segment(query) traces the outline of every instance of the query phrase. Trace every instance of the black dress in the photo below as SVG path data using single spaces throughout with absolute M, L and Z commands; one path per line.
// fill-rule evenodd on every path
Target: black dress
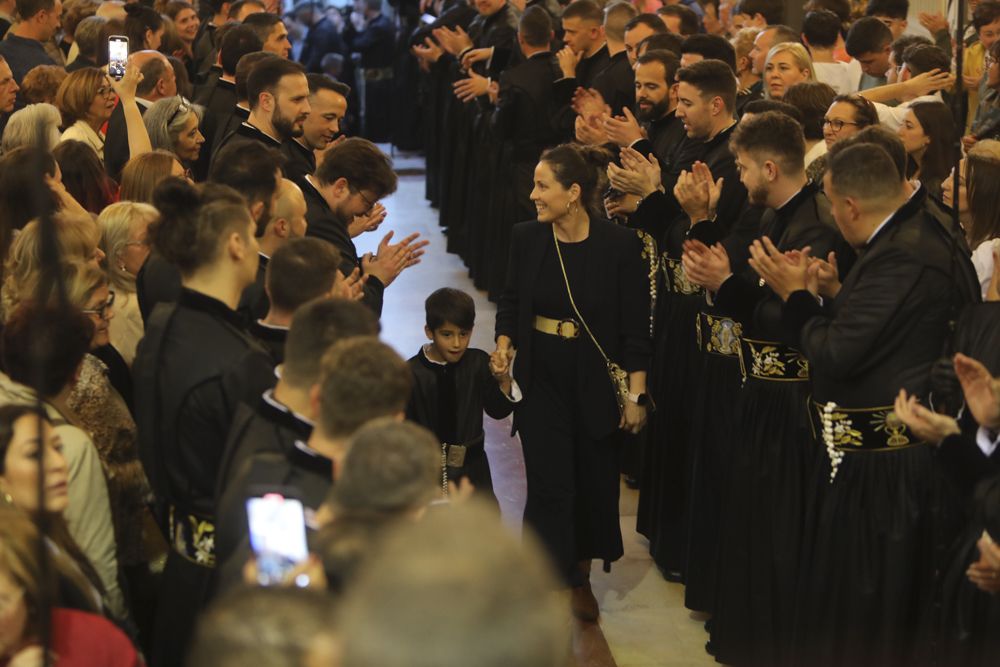
M 212 297 L 184 288 L 176 305 L 159 304 L 146 324 L 145 335 L 139 345 L 134 364 L 137 426 L 139 430 L 140 457 L 155 496 L 157 515 L 172 547 L 168 554 L 157 617 L 152 660 L 154 666 L 181 664 L 194 624 L 194 620 L 211 587 L 214 564 L 215 485 L 226 436 L 240 401 L 254 401 L 274 382 L 273 367 L 267 354 L 244 332 L 238 313 Z
M 524 397 L 515 410 L 515 427 L 520 433 L 525 459 L 528 498 L 523 519 L 537 532 L 569 586 L 582 584 L 577 565 L 582 560 L 601 559 L 607 564 L 621 557 L 623 550 L 618 513 L 618 408 L 603 358 L 583 331 L 578 338 L 568 340 L 533 330 L 535 315 L 559 319 L 576 317 L 568 300 L 550 226 L 531 221 L 513 227 L 508 282 L 498 308 L 496 334 L 509 336 L 518 352 L 513 371 Z M 647 370 L 649 350 L 648 299 L 637 234 L 603 221 L 591 221 L 589 238 L 577 244 L 560 244 L 577 307 L 607 354 L 628 372 Z

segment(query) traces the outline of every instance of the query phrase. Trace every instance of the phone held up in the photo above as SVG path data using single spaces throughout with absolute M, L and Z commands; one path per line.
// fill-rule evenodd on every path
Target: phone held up
M 125 73 L 129 52 L 129 42 L 128 37 L 120 35 L 113 35 L 108 37 L 108 75 L 115 80 L 121 80 Z
M 308 552 L 304 508 L 301 501 L 278 492 L 271 491 L 250 497 L 246 503 L 251 546 L 256 560 L 259 583 L 264 586 L 278 584 L 284 581 L 289 572 L 308 558 Z

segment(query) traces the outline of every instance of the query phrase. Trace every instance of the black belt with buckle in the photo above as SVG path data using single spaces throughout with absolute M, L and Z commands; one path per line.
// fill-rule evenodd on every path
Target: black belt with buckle
M 845 408 L 834 405 L 828 414 L 825 404 L 810 399 L 810 420 L 814 436 L 822 442 L 824 429 L 828 420 L 830 427 L 835 450 L 846 452 L 881 452 L 898 450 L 924 444 L 895 414 L 893 406 L 870 408 Z
M 730 318 L 699 312 L 698 316 L 695 321 L 697 345 L 702 351 L 720 356 L 735 357 L 739 355 L 739 342 L 742 331 L 742 324 Z
M 793 348 L 780 342 L 755 340 L 741 337 L 739 341 L 740 347 L 740 364 L 744 380 L 751 378 L 765 381 L 788 382 L 807 382 L 809 378 L 809 363 L 802 354 Z
M 469 450 L 477 447 L 481 448 L 484 444 L 485 434 L 481 433 L 478 437 L 461 444 L 454 444 L 442 443 L 441 445 L 447 467 L 452 468 L 459 468 L 464 466 L 466 457 Z

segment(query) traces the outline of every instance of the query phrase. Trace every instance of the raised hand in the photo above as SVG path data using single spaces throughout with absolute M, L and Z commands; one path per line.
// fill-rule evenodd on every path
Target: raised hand
M 575 129 L 575 136 L 578 142 L 587 145 L 599 146 L 609 142 L 609 140 L 604 130 L 603 122 L 599 119 L 594 119 L 590 121 L 581 116 L 577 116 L 574 121 Z
M 807 289 L 808 285 L 808 267 L 811 249 L 807 247 L 795 254 L 790 255 L 783 253 L 777 249 L 769 238 L 765 236 L 753 242 L 749 248 L 751 256 L 749 264 L 782 300 L 786 300 L 792 292 Z
M 136 96 L 136 90 L 138 86 L 142 81 L 144 77 L 139 66 L 135 64 L 134 60 L 130 59 L 127 65 L 122 79 L 118 80 L 109 77 L 112 87 L 120 99 L 124 102 L 134 101 Z
M 660 178 L 660 172 L 658 162 L 653 155 L 649 156 L 656 168 L 642 168 L 620 167 L 610 162 L 607 168 L 607 174 L 612 186 L 619 191 L 638 195 L 643 198 L 654 192 L 663 188 Z M 647 167 L 652 165 L 639 156 L 641 160 Z
M 612 117 L 608 118 L 605 122 L 605 129 L 611 141 L 617 144 L 621 147 L 627 147 L 646 136 L 630 109 L 624 107 L 622 116 Z
M 928 95 L 937 91 L 953 88 L 956 80 L 956 77 L 946 70 L 936 69 L 915 76 L 906 81 L 903 85 L 907 87 L 908 93 L 915 97 Z
M 564 77 L 575 77 L 576 73 L 576 69 L 582 57 L 582 53 L 577 53 L 573 51 L 571 47 L 567 46 L 558 51 L 556 55 L 557 61 Z
M 966 403 L 972 415 L 979 425 L 991 430 L 1000 430 L 1000 381 L 994 378 L 989 371 L 982 363 L 963 354 L 959 353 L 954 356 L 955 370 L 962 388 Z
M 690 281 L 712 292 L 718 292 L 722 284 L 732 273 L 727 252 L 721 244 L 710 247 L 697 240 L 686 240 L 683 245 L 682 263 L 685 269 L 685 273 Z
M 571 104 L 574 112 L 588 121 L 592 119 L 611 115 L 611 109 L 606 103 L 601 93 L 594 89 L 586 89 L 579 87 L 575 91 Z
M 360 267 L 356 267 L 349 276 L 345 276 L 341 273 L 341 280 L 337 281 L 333 293 L 334 298 L 341 298 L 354 301 L 361 300 L 364 295 L 364 286 L 367 277 L 362 275 Z
M 946 436 L 960 434 L 960 429 L 958 423 L 954 418 L 933 412 L 919 403 L 916 396 L 909 396 L 905 389 L 901 389 L 894 403 L 894 411 L 897 417 L 919 438 L 923 441 L 932 444 L 940 443 Z
M 365 232 L 377 230 L 386 217 L 387 212 L 383 204 L 377 202 L 367 214 L 355 216 L 348 226 L 349 235 L 354 238 Z
M 364 274 L 375 276 L 387 287 L 394 281 L 403 270 L 419 263 L 424 252 L 423 248 L 428 245 L 428 241 L 415 241 L 420 237 L 419 233 L 412 234 L 396 244 L 390 244 L 394 232 L 389 231 L 379 244 L 377 255 L 373 256 L 367 252 L 362 259 L 362 266 Z
M 709 219 L 714 215 L 713 210 L 712 184 L 710 179 L 701 178 L 693 171 L 682 170 L 674 186 L 674 195 L 680 205 L 693 223 Z M 722 179 L 720 179 L 720 189 Z

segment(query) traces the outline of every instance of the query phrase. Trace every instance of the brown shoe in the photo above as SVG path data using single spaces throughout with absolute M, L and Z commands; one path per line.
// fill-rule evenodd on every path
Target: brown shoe
M 578 619 L 585 622 L 596 622 L 599 616 L 599 606 L 588 581 L 584 585 L 572 588 L 571 599 L 571 605 L 574 616 Z

